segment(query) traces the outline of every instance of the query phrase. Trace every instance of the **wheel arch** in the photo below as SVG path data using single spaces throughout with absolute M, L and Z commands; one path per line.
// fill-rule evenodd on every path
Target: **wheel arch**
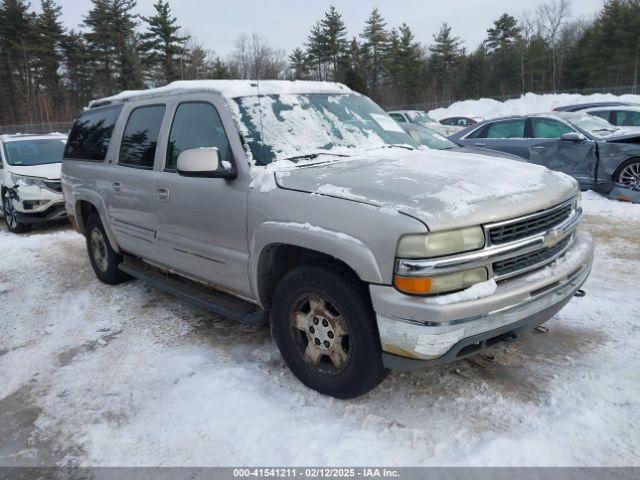
M 73 203 L 73 214 L 79 230 L 83 235 L 86 235 L 85 227 L 88 216 L 95 212 L 99 216 L 113 250 L 120 254 L 120 250 L 117 241 L 109 223 L 105 205 L 100 196 L 94 192 L 88 191 L 78 193 Z
M 289 271 L 296 266 L 313 263 L 325 263 L 365 283 L 384 283 L 379 267 L 373 254 L 366 245 L 357 239 L 322 229 L 315 229 L 305 224 L 276 224 L 276 222 L 268 222 L 257 229 L 251 244 L 251 257 L 249 265 L 249 273 L 252 291 L 263 308 L 269 309 L 273 293 L 280 279 Z

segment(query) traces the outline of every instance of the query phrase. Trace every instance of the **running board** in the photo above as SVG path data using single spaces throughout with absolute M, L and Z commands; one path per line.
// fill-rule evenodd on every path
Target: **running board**
M 163 290 L 183 300 L 199 306 L 205 309 L 243 324 L 253 326 L 263 326 L 268 324 L 266 312 L 257 306 L 241 299 L 217 290 L 209 289 L 197 283 L 170 273 L 165 273 L 132 256 L 125 255 L 123 261 L 119 266 L 120 270 L 159 289 Z

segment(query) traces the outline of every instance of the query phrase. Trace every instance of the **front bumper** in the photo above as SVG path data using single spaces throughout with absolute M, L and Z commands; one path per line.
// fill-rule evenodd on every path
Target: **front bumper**
M 17 220 L 22 223 L 29 224 L 37 223 L 55 220 L 62 218 L 66 215 L 64 200 L 63 195 L 59 192 L 31 185 L 26 186 L 22 185 L 10 190 L 10 196 Z
M 512 338 L 514 334 L 526 328 L 532 328 L 548 320 L 567 303 L 588 277 L 593 259 L 594 246 L 591 236 L 586 233 L 577 233 L 571 247 L 555 262 L 536 271 L 500 282 L 495 292 L 491 295 L 481 298 L 447 304 L 435 303 L 428 298 L 404 295 L 391 286 L 371 285 L 370 290 L 379 330 L 385 365 L 393 370 L 407 370 L 445 363 L 470 355 L 503 339 Z

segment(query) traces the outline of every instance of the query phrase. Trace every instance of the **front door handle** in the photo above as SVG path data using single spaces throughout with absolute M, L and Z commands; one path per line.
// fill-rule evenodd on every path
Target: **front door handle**
M 113 182 L 112 185 L 112 190 L 115 192 L 121 192 L 121 183 L 119 182 Z
M 161 201 L 169 201 L 170 196 L 170 192 L 168 188 L 161 187 L 157 189 L 157 193 L 156 195 L 158 200 Z
M 484 147 L 488 144 L 481 142 L 475 142 L 474 145 L 480 147 Z

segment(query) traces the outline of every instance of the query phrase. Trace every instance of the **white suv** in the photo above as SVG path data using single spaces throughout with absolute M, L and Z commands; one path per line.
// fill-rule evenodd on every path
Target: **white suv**
M 32 224 L 59 219 L 66 215 L 60 180 L 61 164 L 67 136 L 62 134 L 54 133 L 47 135 L 0 135 L 0 185 L 2 201 L 2 213 L 11 232 L 22 233 L 29 231 Z

